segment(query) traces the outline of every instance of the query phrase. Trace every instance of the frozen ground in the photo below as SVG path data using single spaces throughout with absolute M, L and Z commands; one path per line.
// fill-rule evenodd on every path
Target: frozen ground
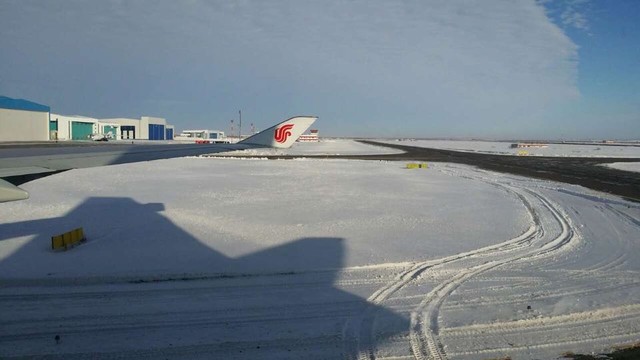
M 605 165 L 616 169 L 635 172 L 640 172 L 640 162 L 634 163 L 636 162 L 627 163 L 629 162 L 624 162 L 622 163 L 613 163 L 607 164 Z
M 470 141 L 444 140 L 408 140 L 396 141 L 386 140 L 387 143 L 430 148 L 494 154 L 511 155 L 518 155 L 518 151 L 526 151 L 529 156 L 552 156 L 575 157 L 636 157 L 640 158 L 640 146 L 584 145 L 554 144 L 548 144 L 548 148 L 510 148 L 512 142 Z
M 200 158 L 187 158 L 69 171 L 23 185 L 31 194 L 29 201 L 0 204 L 0 357 L 47 355 L 62 358 L 267 358 L 488 359 L 501 357 L 554 359 L 565 351 L 584 352 L 609 350 L 612 345 L 640 342 L 640 206 L 584 188 L 482 171 L 461 165 L 433 164 L 425 170 L 405 170 L 402 163 L 331 160 L 278 161 Z M 89 241 L 66 252 L 54 253 L 49 250 L 50 236 L 83 225 Z

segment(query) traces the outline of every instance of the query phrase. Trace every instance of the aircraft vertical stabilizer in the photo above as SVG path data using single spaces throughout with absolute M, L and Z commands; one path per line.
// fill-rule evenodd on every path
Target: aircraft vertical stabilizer
M 260 132 L 239 142 L 239 144 L 252 145 L 277 148 L 289 148 L 315 121 L 318 118 L 314 116 L 297 116 L 282 122 L 270 128 Z

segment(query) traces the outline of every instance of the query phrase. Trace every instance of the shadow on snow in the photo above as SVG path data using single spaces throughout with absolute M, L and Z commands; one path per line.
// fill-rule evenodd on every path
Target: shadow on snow
M 364 298 L 342 290 L 335 285 L 339 273 L 344 266 L 344 238 L 302 238 L 289 243 L 236 258 L 231 258 L 207 246 L 162 215 L 165 206 L 159 203 L 141 204 L 129 198 L 105 197 L 92 197 L 62 217 L 25 221 L 0 225 L 0 241 L 36 235 L 0 263 L 1 281 L 8 285 L 68 285 L 79 286 L 112 283 L 138 287 L 156 286 L 152 283 L 188 280 L 226 283 L 233 281 L 252 281 L 246 294 L 248 298 L 245 312 L 257 311 L 255 307 L 273 306 L 279 319 L 255 318 L 263 331 L 276 333 L 286 319 L 299 323 L 289 336 L 297 343 L 309 343 L 309 338 L 323 337 L 325 351 L 317 354 L 318 348 L 307 354 L 313 357 L 334 358 L 357 352 L 357 336 L 343 333 L 348 323 L 385 324 L 374 336 L 375 341 L 381 341 L 400 332 L 408 332 L 409 324 L 406 318 L 387 309 L 367 302 Z M 50 247 L 50 237 L 82 225 L 88 238 L 86 243 L 67 251 L 53 252 Z M 190 345 L 186 351 L 226 353 L 245 350 L 249 345 L 242 341 L 236 341 L 234 345 L 217 337 L 217 332 L 212 330 L 212 337 L 197 351 Z M 155 333 L 143 334 L 146 343 L 150 343 L 149 356 L 165 354 L 168 348 L 160 339 L 152 339 Z M 202 296 L 218 296 L 225 286 L 210 286 Z M 182 315 L 179 305 L 174 312 L 157 315 L 173 319 Z M 173 338 L 179 338 L 183 327 L 169 328 Z M 12 328 L 6 327 L 0 334 L 2 338 L 11 337 Z M 180 344 L 173 343 L 171 350 L 174 355 L 180 356 Z M 97 317 L 93 323 L 99 329 L 106 317 Z M 225 310 L 216 308 L 219 303 L 208 304 L 210 311 Z M 181 284 L 169 289 L 180 295 Z M 66 312 L 63 308 L 51 316 L 59 317 Z M 50 332 L 51 339 L 58 329 L 41 329 Z M 112 296 L 107 288 L 101 296 Z M 357 325 L 352 332 L 363 332 Z M 138 350 L 134 356 L 146 355 Z

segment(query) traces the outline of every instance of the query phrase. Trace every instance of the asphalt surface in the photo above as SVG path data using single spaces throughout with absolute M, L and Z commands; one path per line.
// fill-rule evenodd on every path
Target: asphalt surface
M 405 151 L 398 159 L 412 159 L 422 161 L 450 162 L 476 166 L 483 169 L 542 179 L 557 181 L 584 186 L 596 190 L 621 196 L 636 201 L 640 201 L 640 173 L 617 170 L 602 165 L 615 162 L 639 162 L 638 158 L 595 158 L 573 157 L 544 157 L 510 156 L 476 153 L 472 153 L 397 145 L 383 144 L 371 141 L 362 141 L 369 144 L 391 147 Z

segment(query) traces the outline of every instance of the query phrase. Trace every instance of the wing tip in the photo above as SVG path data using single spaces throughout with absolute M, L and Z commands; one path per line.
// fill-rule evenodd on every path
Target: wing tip
M 25 200 L 29 198 L 29 193 L 26 191 L 0 178 L 0 202 L 5 202 L 14 201 Z

